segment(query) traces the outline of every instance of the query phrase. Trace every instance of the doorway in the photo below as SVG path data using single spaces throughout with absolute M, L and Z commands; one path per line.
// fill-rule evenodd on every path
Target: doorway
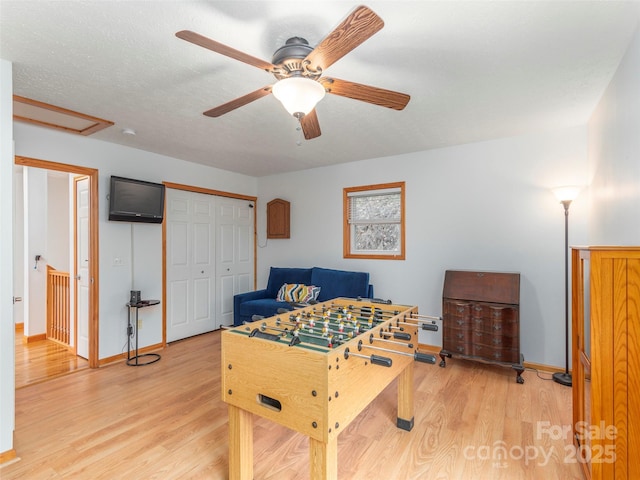
M 98 340 L 99 325 L 98 294 L 99 290 L 98 231 L 98 170 L 90 168 L 25 157 L 15 156 L 15 165 L 75 175 L 85 176 L 87 180 L 85 183 L 86 209 L 85 213 L 82 217 L 86 223 L 86 238 L 83 244 L 85 249 L 86 257 L 86 274 L 85 278 L 86 284 L 86 312 L 79 314 L 86 316 L 86 355 L 89 368 L 97 368 L 99 364 Z M 73 270 L 72 275 L 74 279 L 74 292 L 77 286 L 78 276 L 83 274 L 77 265 Z M 23 321 L 28 322 L 28 305 L 24 304 L 26 315 Z M 73 303 L 78 304 L 78 295 L 73 295 Z M 30 252 L 24 252 L 25 258 L 30 258 Z M 28 300 L 29 293 L 25 291 L 24 300 Z M 27 267 L 27 261 L 25 261 L 25 270 Z M 16 362 L 17 369 L 20 363 Z M 76 332 L 79 327 L 75 325 Z

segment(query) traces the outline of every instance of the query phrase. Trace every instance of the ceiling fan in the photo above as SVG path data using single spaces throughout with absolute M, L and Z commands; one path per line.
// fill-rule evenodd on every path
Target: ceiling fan
M 274 53 L 271 63 L 262 60 L 191 31 L 185 30 L 175 33 L 178 38 L 256 67 L 274 75 L 278 81 L 204 112 L 206 116 L 217 117 L 272 93 L 280 100 L 288 111 L 299 120 L 305 139 L 309 140 L 320 136 L 321 132 L 315 108 L 316 103 L 327 93 L 349 98 L 401 111 L 410 100 L 410 95 L 321 75 L 327 68 L 384 27 L 384 21 L 374 12 L 365 6 L 359 6 L 313 49 L 305 38 L 293 37 Z

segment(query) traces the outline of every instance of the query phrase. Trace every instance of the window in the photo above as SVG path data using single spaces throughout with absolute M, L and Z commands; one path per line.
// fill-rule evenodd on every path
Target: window
M 344 258 L 360 258 L 405 260 L 404 207 L 404 182 L 344 188 L 343 193 L 343 242 Z

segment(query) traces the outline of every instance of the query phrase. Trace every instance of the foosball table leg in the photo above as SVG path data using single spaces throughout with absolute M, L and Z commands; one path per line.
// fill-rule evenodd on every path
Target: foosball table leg
M 310 437 L 309 439 L 310 453 L 310 480 L 337 480 L 338 476 L 338 471 L 337 462 L 338 456 L 337 437 L 327 443 L 316 440 Z
M 229 422 L 229 480 L 253 480 L 253 414 L 235 406 L 229 404 L 228 408 Z
M 414 423 L 414 363 L 409 363 L 405 369 L 399 374 L 397 386 L 398 390 L 397 423 L 397 427 L 408 431 L 412 430 Z

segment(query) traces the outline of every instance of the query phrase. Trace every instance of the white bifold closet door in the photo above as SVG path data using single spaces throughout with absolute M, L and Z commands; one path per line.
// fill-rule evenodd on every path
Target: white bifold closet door
M 253 288 L 254 248 L 254 213 L 253 202 L 238 199 L 222 197 L 216 197 L 216 319 L 220 325 L 233 325 L 233 298 L 235 294 L 247 292 Z
M 233 323 L 233 296 L 237 293 L 249 290 L 253 283 L 253 220 L 254 210 L 248 201 L 168 188 L 166 192 L 166 253 L 167 257 L 166 268 L 167 305 L 166 338 L 169 342 L 208 332 Z

